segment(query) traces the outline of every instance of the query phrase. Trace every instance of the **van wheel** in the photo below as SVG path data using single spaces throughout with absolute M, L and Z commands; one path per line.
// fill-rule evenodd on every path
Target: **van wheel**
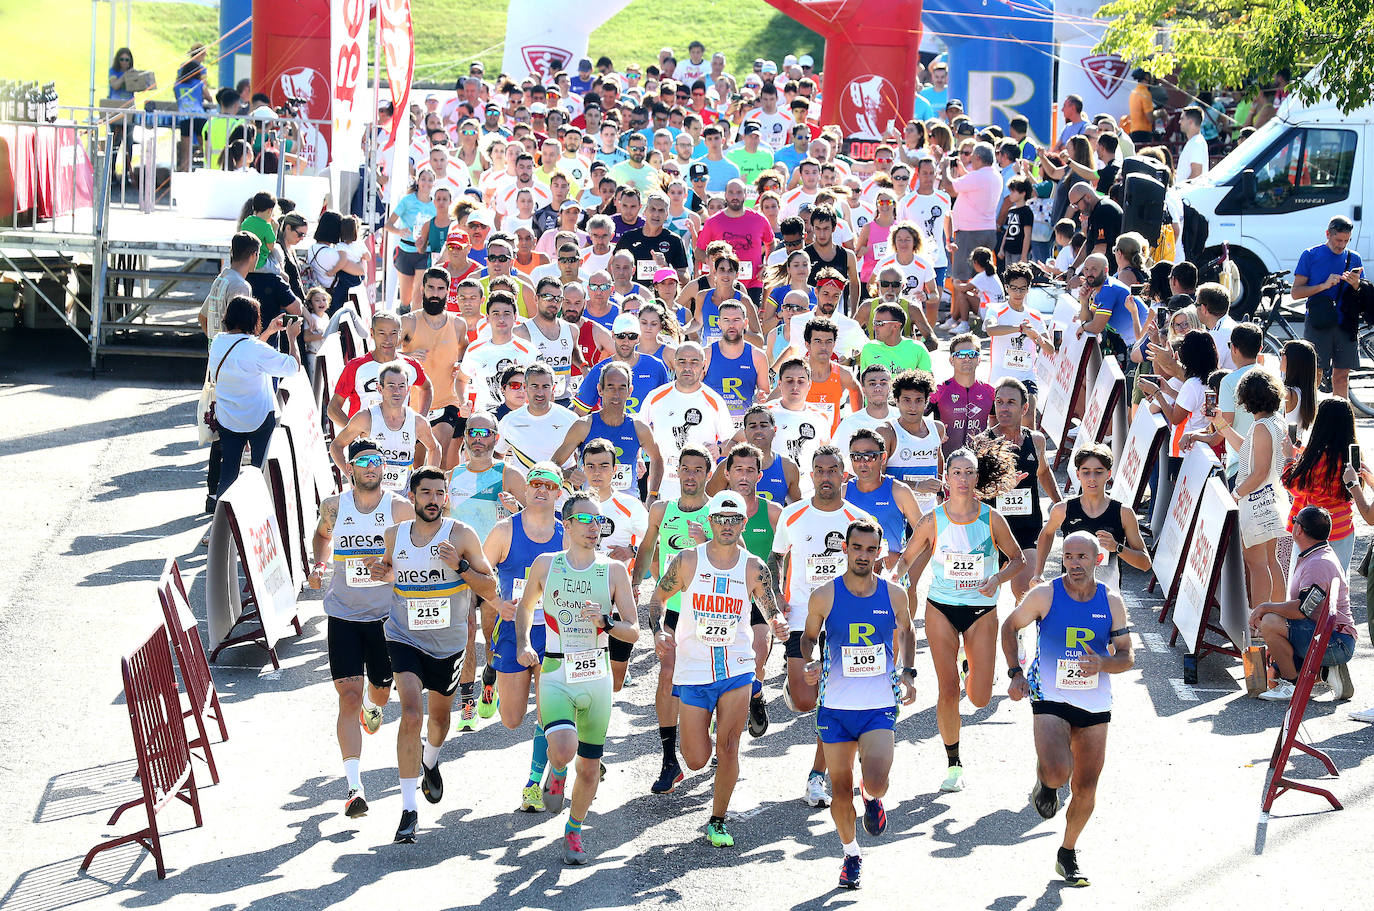
M 1247 250 L 1230 246 L 1230 256 L 1240 274 L 1241 294 L 1231 308 L 1230 315 L 1238 321 L 1244 321 L 1253 317 L 1260 298 L 1260 293 L 1266 271 L 1261 261 L 1254 254 Z M 1207 248 L 1203 253 L 1203 262 L 1211 262 L 1221 257 L 1223 251 L 1221 246 Z M 1217 277 L 1213 268 L 1206 277 L 1199 275 L 1199 281 L 1216 281 Z

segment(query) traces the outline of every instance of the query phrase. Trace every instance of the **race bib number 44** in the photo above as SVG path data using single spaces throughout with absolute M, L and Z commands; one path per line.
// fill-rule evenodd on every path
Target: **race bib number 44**
M 871 646 L 843 646 L 841 654 L 843 675 L 847 677 L 873 677 L 880 676 L 886 671 L 885 646 L 880 644 Z
M 413 631 L 445 629 L 450 625 L 451 604 L 449 598 L 407 598 L 408 618 L 408 628 Z
M 1089 673 L 1083 670 L 1080 661 L 1074 659 L 1060 658 L 1057 663 L 1056 687 L 1061 690 L 1078 690 L 1095 689 L 1098 685 L 1098 676 L 1097 672 Z

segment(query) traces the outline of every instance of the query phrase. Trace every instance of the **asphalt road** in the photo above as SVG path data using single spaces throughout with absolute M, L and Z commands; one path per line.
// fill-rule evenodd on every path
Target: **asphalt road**
M 0 790 L 8 809 L 0 818 L 0 907 L 30 910 L 68 908 L 426 908 L 835 907 L 888 901 L 928 908 L 1181 907 L 1351 907 L 1374 883 L 1358 852 L 1367 845 L 1374 778 L 1374 729 L 1348 720 L 1346 711 L 1374 703 L 1374 667 L 1363 635 L 1352 666 L 1357 692 L 1352 704 L 1313 703 L 1304 728 L 1307 739 L 1330 752 L 1342 775 L 1330 785 L 1347 809 L 1331 813 L 1321 799 L 1297 793 L 1281 797 L 1268 821 L 1258 811 L 1267 760 L 1284 707 L 1245 698 L 1236 661 L 1205 658 L 1197 687 L 1183 686 L 1181 656 L 1154 617 L 1160 604 L 1139 573 L 1127 572 L 1125 589 L 1137 646 L 1136 669 L 1116 679 L 1114 718 L 1096 812 L 1079 845 L 1092 888 L 1066 889 L 1052 870 L 1064 820 L 1042 821 L 1026 803 L 1034 764 L 1029 707 L 998 696 L 980 712 L 965 705 L 962 747 L 968 788 L 958 795 L 939 794 L 945 761 L 934 723 L 934 684 L 922 643 L 918 702 L 901 714 L 885 836 L 859 835 L 865 853 L 864 888 L 856 894 L 835 889 L 841 851 L 827 811 L 809 809 L 800 799 L 813 748 L 811 717 L 792 717 L 780 699 L 781 648 L 769 662 L 770 732 L 743 745 L 741 778 L 731 806 L 735 849 L 713 850 L 700 834 L 709 812 L 710 776 L 698 772 L 668 797 L 648 794 L 660 758 L 652 704 L 655 665 L 649 648 L 639 647 L 613 715 L 606 759 L 609 770 L 584 833 L 593 864 L 570 870 L 560 864 L 561 819 L 515 813 L 529 760 L 529 728 L 508 732 L 495 721 L 449 740 L 442 753 L 447 793 L 437 807 L 422 802 L 419 844 L 391 845 L 399 811 L 394 748 L 398 704 L 389 704 L 382 732 L 366 740 L 362 763 L 372 813 L 354 822 L 340 815 L 344 787 L 333 731 L 335 713 L 318 602 L 303 595 L 304 634 L 283 644 L 279 673 L 252 647 L 230 651 L 215 668 L 231 738 L 215 748 L 222 783 L 200 790 L 206 825 L 193 829 L 189 808 L 173 804 L 159 817 L 169 878 L 158 882 L 148 853 L 132 845 L 102 855 L 87 875 L 76 872 L 84 851 L 102 839 L 143 825 L 138 810 L 107 827 L 110 809 L 137 793 L 118 661 L 161 621 L 153 585 L 166 556 L 176 556 L 192 581 L 196 612 L 203 620 L 203 451 L 195 447 L 193 417 L 200 377 L 194 365 L 113 360 L 96 380 L 63 336 L 0 336 L 0 475 L 10 482 L 0 526 L 11 555 L 0 575 L 0 625 L 8 683 L 0 691 Z M 1293 765 L 1297 777 L 1318 777 L 1318 764 L 1303 757 Z M 1366 607 L 1360 584 L 1351 599 L 1363 634 Z

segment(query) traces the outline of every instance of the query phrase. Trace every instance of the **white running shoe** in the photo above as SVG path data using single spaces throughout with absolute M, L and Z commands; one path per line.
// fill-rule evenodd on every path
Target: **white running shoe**
M 1295 694 L 1295 685 L 1287 681 L 1280 681 L 1278 685 L 1265 692 L 1260 694 L 1257 698 L 1268 701 L 1290 701 Z
M 950 329 L 951 333 L 956 335 L 966 333 L 970 331 L 970 323 L 966 320 L 964 320 L 959 322 Z
M 962 766 L 955 765 L 947 768 L 947 776 L 939 787 L 942 792 L 953 793 L 964 790 L 963 773 Z
M 808 776 L 804 799 L 809 806 L 818 808 L 827 807 L 830 802 L 830 795 L 825 775 L 814 771 Z

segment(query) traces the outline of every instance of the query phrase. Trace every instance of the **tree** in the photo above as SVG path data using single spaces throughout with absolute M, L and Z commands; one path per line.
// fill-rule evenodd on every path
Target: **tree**
M 1113 0 L 1099 9 L 1098 17 L 1112 19 L 1097 50 L 1115 53 L 1157 76 L 1176 74 L 1181 84 L 1259 88 L 1270 83 L 1281 68 L 1298 75 L 1320 65 L 1309 80 L 1295 81 L 1292 88 L 1309 104 L 1323 97 L 1333 98 L 1344 112 L 1365 105 L 1374 95 L 1374 54 L 1368 53 L 1374 36 L 1374 9 L 1366 2 L 1350 3 L 1336 0 Z

